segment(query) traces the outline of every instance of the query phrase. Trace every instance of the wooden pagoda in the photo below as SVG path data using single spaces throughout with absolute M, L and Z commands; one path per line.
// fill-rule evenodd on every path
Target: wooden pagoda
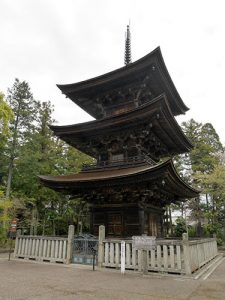
M 84 166 L 82 171 L 77 174 L 62 176 L 40 176 L 42 183 L 52 189 L 85 199 L 90 204 L 90 226 L 92 234 L 98 234 L 99 225 L 106 225 L 106 236 L 128 237 L 135 235 L 144 234 L 162 236 L 163 232 L 163 216 L 167 205 L 198 196 L 199 192 L 185 183 L 176 172 L 172 160 L 173 155 L 187 152 L 191 150 L 193 146 L 183 133 L 174 117 L 180 114 L 184 114 L 188 109 L 183 102 L 173 83 L 163 60 L 160 48 L 156 48 L 153 52 L 133 63 L 130 63 L 121 68 L 98 77 L 77 83 L 58 86 L 63 93 L 97 120 L 89 122 L 65 126 L 51 126 L 54 134 L 74 147 L 96 159 L 96 164 Z

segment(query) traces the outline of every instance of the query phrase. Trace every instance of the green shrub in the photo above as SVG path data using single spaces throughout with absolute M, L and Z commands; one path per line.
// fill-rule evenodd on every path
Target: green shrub
M 196 237 L 197 235 L 196 228 L 193 226 L 188 226 L 188 233 L 189 237 Z
M 174 232 L 175 236 L 179 237 L 183 236 L 181 235 L 187 231 L 186 228 L 186 224 L 184 218 L 180 217 L 178 217 L 176 221 L 176 224 L 174 228 Z

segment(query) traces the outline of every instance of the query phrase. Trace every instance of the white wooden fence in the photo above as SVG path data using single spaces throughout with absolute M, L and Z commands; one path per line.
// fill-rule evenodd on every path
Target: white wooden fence
M 34 236 L 18 236 L 17 238 L 15 250 L 15 258 L 25 258 L 45 261 L 66 263 L 67 255 L 67 246 L 68 242 L 67 238 L 50 237 Z
M 205 239 L 201 239 L 190 241 L 188 239 L 187 234 L 184 234 L 182 240 L 156 240 L 156 249 L 147 251 L 147 271 L 151 271 L 184 274 L 190 274 L 198 269 L 217 256 L 217 244 L 215 238 Z M 99 255 L 98 257 L 99 267 L 105 267 L 120 268 L 121 246 L 121 240 L 111 239 L 101 239 L 100 235 L 99 246 Z M 146 267 L 144 264 L 143 251 L 134 249 L 131 240 L 125 240 L 125 269 L 132 270 L 143 271 Z
M 52 262 L 70 263 L 72 256 L 72 246 L 74 234 L 74 226 L 70 225 L 69 229 L 68 238 L 53 237 L 35 236 L 31 236 L 17 235 L 16 240 L 14 252 L 14 258 L 20 258 L 43 261 Z
M 178 273 L 185 273 L 182 255 L 182 246 L 180 241 L 167 241 L 156 241 L 157 245 L 155 250 L 147 251 L 147 267 L 149 271 L 167 272 Z M 109 267 L 120 268 L 120 248 L 121 240 L 103 240 L 104 248 L 104 256 L 102 266 Z M 143 267 L 142 261 L 143 259 L 143 250 L 137 250 L 132 247 L 132 241 L 125 241 L 125 268 L 132 270 L 142 271 Z
M 137 250 L 133 248 L 132 240 L 125 240 L 125 269 L 141 271 L 146 270 L 151 271 L 184 274 L 190 274 L 197 270 L 217 256 L 217 247 L 216 238 L 189 240 L 187 234 L 183 234 L 183 240 L 156 239 L 156 249 L 147 251 L 147 262 L 143 250 Z M 74 226 L 70 225 L 69 229 L 68 238 L 18 235 L 16 239 L 14 254 L 15 258 L 20 258 L 37 260 L 53 262 L 70 263 L 72 259 L 74 232 Z M 98 263 L 99 267 L 103 267 L 120 268 L 121 264 L 121 240 L 117 239 L 105 239 L 105 227 L 100 225 L 99 234 Z
M 214 258 L 217 254 L 217 246 L 216 239 L 214 238 L 212 239 L 203 239 L 191 241 L 189 241 L 190 262 L 190 266 L 191 272 L 193 272 L 201 267 Z

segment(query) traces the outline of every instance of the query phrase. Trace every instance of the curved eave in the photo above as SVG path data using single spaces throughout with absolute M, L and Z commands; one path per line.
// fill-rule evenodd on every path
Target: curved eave
M 165 162 L 154 166 L 144 165 L 136 167 L 96 171 L 82 172 L 77 174 L 61 176 L 39 176 L 40 181 L 46 186 L 59 191 L 64 191 L 76 193 L 76 192 L 85 191 L 96 188 L 99 188 L 107 186 L 114 186 L 130 184 L 136 185 L 139 183 L 149 182 L 164 179 L 165 181 L 165 185 L 162 189 L 180 198 L 193 198 L 198 196 L 199 191 L 191 187 L 180 178 L 175 169 L 172 160 L 169 160 Z
M 94 117 L 98 119 L 99 117 L 98 113 L 94 112 L 91 106 L 87 105 L 89 101 L 88 99 L 89 97 L 91 102 L 92 93 L 98 93 L 109 90 L 112 88 L 117 87 L 126 82 L 127 82 L 133 78 L 138 78 L 138 75 L 142 72 L 149 72 L 149 68 L 155 63 L 160 72 L 161 76 L 171 95 L 170 106 L 175 103 L 175 108 L 172 109 L 174 115 L 184 114 L 188 109 L 188 108 L 183 102 L 171 78 L 167 69 L 159 46 L 155 49 L 147 55 L 138 60 L 123 67 L 97 77 L 76 83 L 68 84 L 63 85 L 57 84 L 57 86 L 62 92 L 64 94 L 89 113 Z M 159 94 L 166 92 L 162 90 Z
M 79 150 L 84 151 L 84 149 L 79 149 L 79 141 L 90 140 L 97 136 L 103 135 L 107 133 L 118 131 L 126 127 L 135 128 L 136 125 L 140 126 L 141 123 L 152 122 L 153 124 L 153 130 L 160 140 L 171 149 L 173 149 L 173 154 L 184 153 L 189 151 L 194 147 L 185 135 L 171 112 L 166 96 L 163 94 L 156 98 L 152 101 L 127 112 L 108 118 L 77 124 L 65 126 L 50 126 L 56 136 L 57 136 L 71 145 L 78 148 Z M 159 114 L 159 118 L 157 121 L 156 115 Z M 93 155 L 92 153 L 88 153 L 86 154 Z

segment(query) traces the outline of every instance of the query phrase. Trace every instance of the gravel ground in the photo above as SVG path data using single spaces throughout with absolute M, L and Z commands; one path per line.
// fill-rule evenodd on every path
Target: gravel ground
M 41 299 L 68 300 L 72 299 L 79 300 L 100 299 L 107 300 L 114 299 L 118 300 L 157 299 L 163 300 L 168 299 L 188 299 L 192 300 L 215 299 L 225 300 L 225 260 L 213 273 L 207 280 L 196 280 L 189 278 L 174 276 L 171 277 L 150 275 L 144 276 L 140 274 L 130 273 L 122 275 L 117 271 L 108 269 L 103 271 L 99 270 L 93 272 L 90 266 L 68 265 L 70 266 L 19 260 L 14 260 L 8 261 L 8 254 L 1 254 L 0 259 L 0 300 L 37 300 Z

